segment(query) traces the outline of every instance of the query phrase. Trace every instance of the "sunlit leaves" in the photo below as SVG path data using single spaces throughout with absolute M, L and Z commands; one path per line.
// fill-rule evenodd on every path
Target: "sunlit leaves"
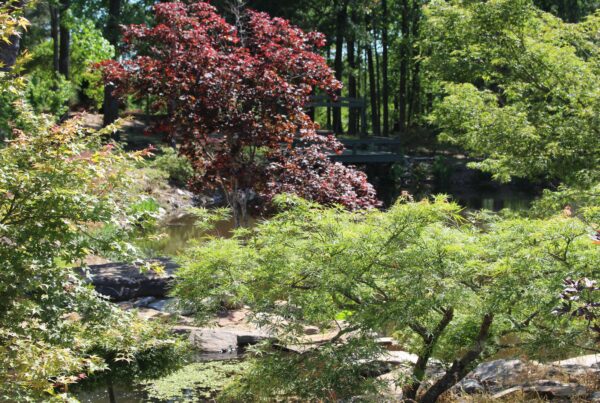
M 156 203 L 148 199 L 139 200 L 128 193 L 128 172 L 132 160 L 141 156 L 143 152 L 129 156 L 113 144 L 105 144 L 107 137 L 83 128 L 78 121 L 68 121 L 57 127 L 47 117 L 31 115 L 29 110 L 16 109 L 23 129 L 13 131 L 13 138 L 0 149 L 0 322 L 0 394 L 14 401 L 49 400 L 66 389 L 66 384 L 82 380 L 80 374 L 97 376 L 96 372 L 119 367 L 123 378 L 129 372 L 136 377 L 142 375 L 138 363 L 142 356 L 175 350 L 176 346 L 163 330 L 138 322 L 134 315 L 124 313 L 101 298 L 86 284 L 72 266 L 81 265 L 88 254 L 118 254 L 122 258 L 136 254 L 130 242 L 152 220 L 157 208 Z M 170 361 L 163 359 L 155 369 L 163 368 Z M 126 365 L 113 357 L 123 358 Z
M 436 104 L 429 119 L 443 130 L 443 139 L 459 145 L 485 159 L 475 166 L 494 175 L 504 182 L 512 177 L 556 179 L 567 184 L 588 186 L 597 182 L 600 151 L 599 117 L 600 113 L 600 73 L 598 51 L 598 15 L 593 15 L 580 24 L 568 24 L 535 8 L 529 0 L 501 0 L 492 2 L 436 1 L 427 6 L 423 40 L 429 56 L 425 60 L 429 77 L 441 87 L 441 101 Z
M 395 335 L 404 350 L 417 354 L 423 353 L 423 340 L 418 330 L 422 326 L 428 334 L 434 332 L 444 313 L 453 310 L 452 318 L 432 347 L 432 356 L 447 364 L 459 359 L 476 341 L 483 318 L 490 313 L 495 317 L 479 359 L 490 357 L 508 344 L 516 351 L 544 358 L 578 352 L 578 346 L 594 346 L 584 324 L 551 313 L 559 303 L 564 277 L 578 278 L 593 275 L 600 263 L 597 247 L 589 239 L 590 227 L 577 218 L 557 216 L 545 220 L 514 218 L 485 214 L 463 220 L 458 206 L 440 197 L 433 201 L 398 203 L 385 212 L 375 210 L 352 212 L 339 208 L 327 208 L 288 195 L 275 198 L 275 204 L 283 210 L 274 217 L 245 232 L 243 238 L 212 239 L 187 251 L 183 258 L 175 293 L 184 300 L 197 306 L 202 317 L 221 308 L 220 301 L 229 300 L 250 305 L 258 323 L 274 332 L 282 344 L 302 343 L 305 324 L 335 333 L 341 329 L 352 329 L 353 350 L 360 359 L 343 370 L 351 373 L 378 352 L 368 347 L 374 332 Z M 260 384 L 264 393 L 302 394 L 307 398 L 324 398 L 327 394 L 344 393 L 351 387 L 361 388 L 361 378 L 356 376 L 350 386 L 330 364 L 345 356 L 343 343 L 325 344 L 322 351 L 297 356 L 270 351 L 258 358 L 260 364 L 253 370 L 269 379 L 258 380 L 250 373 L 248 382 Z M 553 336 L 555 343 L 544 346 L 543 357 L 539 346 Z M 297 367 L 304 360 L 308 360 L 305 366 Z

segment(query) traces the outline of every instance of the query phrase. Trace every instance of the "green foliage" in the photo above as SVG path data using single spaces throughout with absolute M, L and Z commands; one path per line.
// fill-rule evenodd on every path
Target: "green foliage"
M 100 73 L 93 65 L 103 60 L 109 59 L 114 56 L 114 50 L 112 46 L 102 35 L 101 31 L 95 28 L 92 20 L 74 21 L 71 25 L 72 35 L 70 56 L 71 60 L 71 76 L 69 82 L 52 70 L 53 44 L 51 38 L 34 47 L 32 51 L 32 60 L 28 63 L 29 77 L 27 88 L 27 95 L 28 99 L 36 111 L 60 115 L 67 110 L 69 102 L 75 99 L 78 91 L 84 96 L 92 100 L 93 106 L 100 108 L 102 104 L 104 88 Z
M 61 75 L 53 71 L 41 70 L 34 70 L 27 78 L 26 96 L 28 101 L 37 113 L 48 113 L 57 116 L 61 116 L 69 109 L 68 104 L 70 100 L 74 97 L 75 89 L 72 82 L 66 79 Z
M 180 156 L 176 150 L 170 147 L 162 147 L 160 150 L 160 154 L 151 162 L 150 166 L 165 172 L 168 174 L 169 180 L 179 185 L 185 185 L 191 178 L 193 174 L 193 169 L 188 159 L 184 156 Z
M 557 179 L 567 184 L 583 184 L 588 186 L 598 180 L 598 166 L 600 162 L 600 49 L 597 35 L 600 15 L 596 13 L 580 24 L 566 24 L 559 19 L 535 8 L 529 0 L 501 0 L 478 2 L 456 0 L 451 2 L 435 1 L 426 6 L 423 40 L 428 55 L 424 62 L 431 80 L 437 83 L 443 97 L 436 105 L 429 119 L 442 129 L 441 139 L 459 144 L 474 154 L 486 158 L 473 166 L 493 174 L 496 179 L 506 181 L 513 177 Z
M 24 55 L 17 59 L 17 62 L 10 73 L 2 71 L 0 71 L 0 139 L 8 138 L 10 135 L 9 121 L 16 117 L 14 104 L 22 98 L 22 94 L 25 84 L 25 80 L 19 75 L 22 69 L 24 62 L 28 61 L 28 56 Z M 8 42 L 11 35 L 19 34 L 19 30 L 24 29 L 30 24 L 22 15 L 22 9 L 14 8 L 15 3 L 13 0 L 0 4 L 0 42 L 4 43 Z
M 215 361 L 213 362 L 201 362 L 189 364 L 165 377 L 151 381 L 146 384 L 146 389 L 150 398 L 154 399 L 169 400 L 175 400 L 179 402 L 196 402 L 199 398 L 208 399 L 213 398 L 230 384 L 234 382 L 237 377 L 246 370 L 249 366 L 247 362 L 234 361 Z
M 251 365 L 236 381 L 229 384 L 218 400 L 223 402 L 289 400 L 290 397 L 304 401 L 313 401 L 318 398 L 327 401 L 337 401 L 377 391 L 381 383 L 369 375 L 377 371 L 377 365 L 368 361 L 382 351 L 372 340 L 356 338 L 344 344 L 326 344 L 320 348 L 300 354 L 285 354 L 270 350 L 263 351 L 258 358 L 251 360 Z
M 321 330 L 339 331 L 338 337 L 310 353 L 298 355 L 273 351 L 258 356 L 259 365 L 241 385 L 249 388 L 261 378 L 251 374 L 258 373 L 265 377 L 252 392 L 267 399 L 280 395 L 319 399 L 342 398 L 374 387 L 356 374 L 365 370 L 365 363 L 377 356 L 378 350 L 369 347 L 374 331 L 396 335 L 403 349 L 418 354 L 425 359 L 436 358 L 448 364 L 449 387 L 479 361 L 496 353 L 510 340 L 519 340 L 513 348 L 539 358 L 558 356 L 577 350 L 577 346 L 593 343 L 582 325 L 552 314 L 565 277 L 579 278 L 592 275 L 600 263 L 600 255 L 588 236 L 590 228 L 578 218 L 554 217 L 545 220 L 479 215 L 474 223 L 461 218 L 459 207 L 440 197 L 432 202 L 398 203 L 386 211 L 349 212 L 334 208 L 325 208 L 286 196 L 276 200 L 284 211 L 250 231 L 241 232 L 231 239 L 212 239 L 190 250 L 183 259 L 174 294 L 196 306 L 202 319 L 220 308 L 220 301 L 231 299 L 251 306 L 258 324 L 271 327 L 282 344 L 300 344 L 304 325 L 317 325 Z M 403 381 L 419 388 L 423 374 L 416 366 L 412 377 Z M 551 336 L 555 341 L 541 350 L 540 343 Z M 463 362 L 464 368 L 450 366 L 455 361 Z
M 556 212 L 568 206 L 579 218 L 595 226 L 596 229 L 600 228 L 600 183 L 588 188 L 570 187 L 562 185 L 555 191 L 546 190 L 540 199 L 535 201 L 532 212 L 539 216 L 546 216 Z
M 142 322 L 133 315 L 125 313 L 98 296 L 91 288 L 83 283 L 81 275 L 72 266 L 81 264 L 88 254 L 106 255 L 110 253 L 134 257 L 135 249 L 130 241 L 140 235 L 140 214 L 129 215 L 128 205 L 134 205 L 138 197 L 128 194 L 127 172 L 134 161 L 142 158 L 143 153 L 125 154 L 115 145 L 104 143 L 113 127 L 97 134 L 84 129 L 75 121 L 69 121 L 60 126 L 54 126 L 47 117 L 31 115 L 27 110 L 17 109 L 21 129 L 14 132 L 14 138 L 0 149 L 0 303 L 0 400 L 23 401 L 51 400 L 61 388 L 82 378 L 109 369 L 123 379 L 125 372 L 137 378 L 147 371 L 156 371 L 171 362 L 165 358 L 149 366 L 145 357 L 163 356 L 175 358 L 180 345 L 166 335 L 166 330 Z M 138 205 L 133 210 L 140 212 L 148 210 Z
M 29 26 L 29 21 L 23 17 L 23 12 L 22 8 L 18 7 L 18 2 L 15 0 L 8 0 L 0 4 L 0 42 L 9 43 L 12 35 L 21 35 L 20 32 L 21 31 Z

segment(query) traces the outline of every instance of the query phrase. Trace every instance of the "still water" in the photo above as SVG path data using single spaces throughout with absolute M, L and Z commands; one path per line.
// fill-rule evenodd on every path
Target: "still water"
M 183 214 L 167 221 L 162 228 L 163 237 L 160 241 L 152 243 L 151 247 L 156 256 L 175 255 L 181 252 L 194 241 L 210 235 L 215 236 L 230 236 L 233 229 L 233 220 L 217 222 L 213 231 L 207 232 L 195 225 L 196 220 L 193 215 Z M 506 208 L 519 211 L 527 209 L 535 197 L 531 192 L 519 191 L 508 191 L 496 192 L 490 191 L 468 192 L 462 191 L 450 197 L 467 210 L 475 210 L 484 209 L 494 211 L 498 211 Z M 250 226 L 254 226 L 258 219 L 250 219 Z

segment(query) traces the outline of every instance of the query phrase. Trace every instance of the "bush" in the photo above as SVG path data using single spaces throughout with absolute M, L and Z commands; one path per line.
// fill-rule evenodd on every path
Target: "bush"
M 178 154 L 176 150 L 170 147 L 162 147 L 159 154 L 150 165 L 155 168 L 167 173 L 169 177 L 169 180 L 179 185 L 185 185 L 191 178 L 194 172 L 189 160 L 185 157 Z
M 47 113 L 58 117 L 64 114 L 69 108 L 69 104 L 75 95 L 75 88 L 72 82 L 67 80 L 61 75 L 55 72 L 40 70 L 36 70 L 29 75 L 25 94 L 28 101 L 37 113 Z

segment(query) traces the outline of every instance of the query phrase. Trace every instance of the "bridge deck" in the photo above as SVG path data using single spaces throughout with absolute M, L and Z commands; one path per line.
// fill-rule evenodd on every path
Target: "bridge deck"
M 392 163 L 405 160 L 405 157 L 401 151 L 401 144 L 399 138 L 373 137 L 358 139 L 339 139 L 347 149 L 340 155 L 334 154 L 330 155 L 330 159 L 344 163 Z

